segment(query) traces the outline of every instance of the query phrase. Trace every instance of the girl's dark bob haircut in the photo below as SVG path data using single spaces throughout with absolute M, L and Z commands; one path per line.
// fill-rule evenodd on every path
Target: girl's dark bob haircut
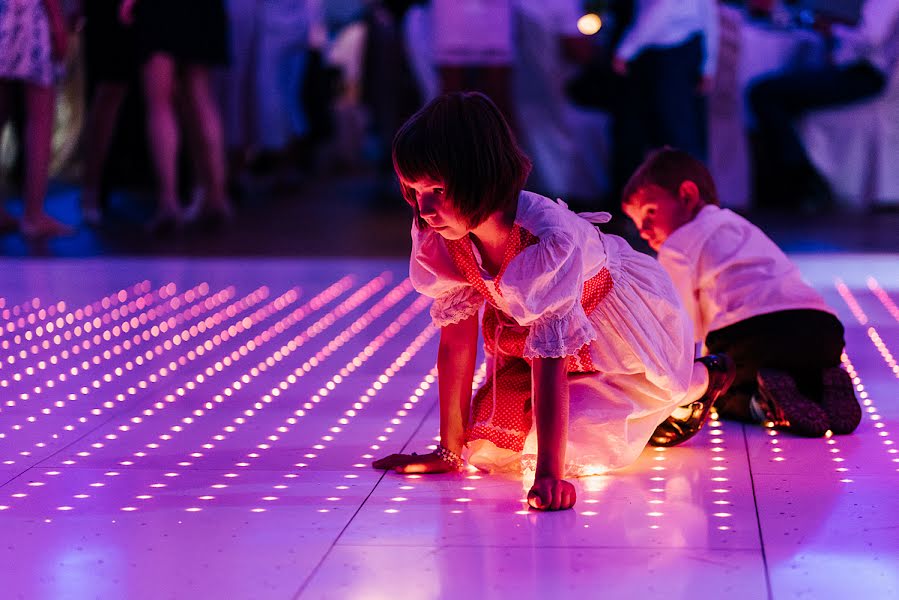
M 477 227 L 495 212 L 513 205 L 524 186 L 531 169 L 531 162 L 519 147 L 508 123 L 496 105 L 486 96 L 477 92 L 459 92 L 442 95 L 432 100 L 410 118 L 400 129 L 393 140 L 392 153 L 394 168 L 399 178 L 404 197 L 419 217 L 414 191 L 402 183 L 418 181 L 424 178 L 443 182 L 446 196 L 470 227 Z
M 629 179 L 622 193 L 622 205 L 629 204 L 633 196 L 650 185 L 658 186 L 675 196 L 679 194 L 681 183 L 689 180 L 696 184 L 703 204 L 720 205 L 717 189 L 711 174 L 704 164 L 685 151 L 666 146 L 652 152 Z

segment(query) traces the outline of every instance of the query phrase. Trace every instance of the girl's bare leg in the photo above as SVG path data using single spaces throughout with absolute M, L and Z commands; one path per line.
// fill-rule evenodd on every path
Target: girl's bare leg
M 177 154 L 179 143 L 178 124 L 174 102 L 176 65 L 172 57 L 164 54 L 154 54 L 143 67 L 144 92 L 147 106 L 147 128 L 151 154 L 156 171 L 158 190 L 158 200 L 157 215 L 151 228 L 165 220 L 180 220 L 180 212 L 177 194 Z
M 24 165 L 25 177 L 23 189 L 24 211 L 21 227 L 24 234 L 29 237 L 42 237 L 70 234 L 72 229 L 46 214 L 44 206 L 48 184 L 54 111 L 55 93 L 53 87 L 47 87 L 25 83 L 25 93 L 26 115 L 24 142 Z

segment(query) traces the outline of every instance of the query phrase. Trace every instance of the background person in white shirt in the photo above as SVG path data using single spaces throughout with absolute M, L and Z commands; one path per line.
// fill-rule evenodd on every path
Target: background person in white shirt
M 613 69 L 622 79 L 614 112 L 613 131 L 614 162 L 613 167 L 613 185 L 617 194 L 629 176 L 652 148 L 667 145 L 679 147 L 704 160 L 707 156 L 707 95 L 710 90 L 717 63 L 719 37 L 717 8 L 714 0 L 635 0 L 635 12 L 633 21 L 623 34 L 614 52 Z
M 814 208 L 830 201 L 830 188 L 813 166 L 795 129 L 795 121 L 809 111 L 848 104 L 880 95 L 899 62 L 899 0 L 865 0 L 858 25 L 853 27 L 831 22 L 825 17 L 818 19 L 816 26 L 831 42 L 834 50 L 829 64 L 783 72 L 756 81 L 748 90 L 748 99 L 755 118 L 756 166 L 761 172 L 756 193 L 756 201 L 781 206 L 795 205 L 806 208 Z
M 764 233 L 741 216 L 720 207 L 714 182 L 706 166 L 685 152 L 666 147 L 653 153 L 632 176 L 623 193 L 623 211 L 635 222 L 641 235 L 658 254 L 659 261 L 674 281 L 675 287 L 694 323 L 696 342 L 704 342 L 710 352 L 728 354 L 738 367 L 732 388 L 715 403 L 721 417 L 750 422 L 763 422 L 797 434 L 812 437 L 824 436 L 828 429 L 839 435 L 853 432 L 862 415 L 849 375 L 839 367 L 844 344 L 844 327 L 816 291 L 803 281 L 797 268 Z

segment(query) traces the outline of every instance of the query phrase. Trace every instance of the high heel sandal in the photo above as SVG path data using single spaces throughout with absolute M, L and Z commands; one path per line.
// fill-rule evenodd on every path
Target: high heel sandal
M 649 441 L 650 446 L 669 447 L 676 446 L 688 440 L 698 433 L 705 423 L 716 400 L 728 390 L 735 377 L 735 366 L 732 360 L 725 354 L 714 354 L 698 358 L 697 362 L 703 363 L 709 371 L 709 382 L 705 394 L 687 407 L 691 413 L 685 417 L 670 416 L 655 429 Z

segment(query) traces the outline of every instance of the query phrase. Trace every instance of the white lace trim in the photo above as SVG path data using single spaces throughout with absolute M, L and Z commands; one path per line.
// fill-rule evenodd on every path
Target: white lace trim
M 471 286 L 462 286 L 437 297 L 429 310 L 435 327 L 442 327 L 461 322 L 476 314 L 484 302 L 484 297 Z
M 559 358 L 574 355 L 583 345 L 596 339 L 598 334 L 584 312 L 577 307 L 564 316 L 552 316 L 541 318 L 532 325 L 526 341 L 523 356 L 527 358 Z

